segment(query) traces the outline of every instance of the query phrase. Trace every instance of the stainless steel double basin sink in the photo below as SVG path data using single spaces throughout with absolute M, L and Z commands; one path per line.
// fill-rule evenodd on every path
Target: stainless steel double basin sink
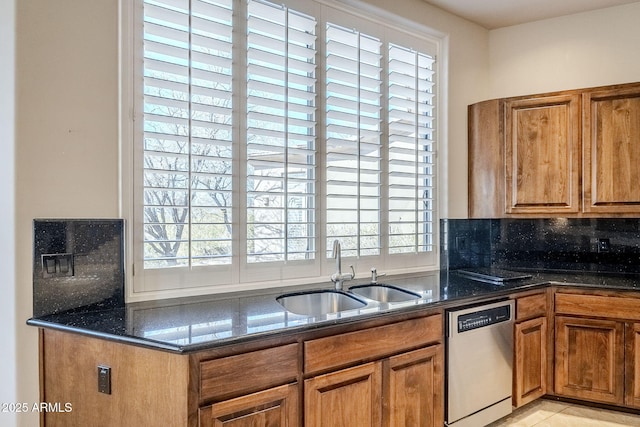
M 369 284 L 350 287 L 348 292 L 339 290 L 316 290 L 285 294 L 275 298 L 287 311 L 298 314 L 312 316 L 318 316 L 363 308 L 369 304 L 362 298 L 381 303 L 403 302 L 420 299 L 421 295 L 392 285 L 382 284 Z

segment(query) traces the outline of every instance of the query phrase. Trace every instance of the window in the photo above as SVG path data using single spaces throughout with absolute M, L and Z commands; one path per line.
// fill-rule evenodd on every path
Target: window
M 191 289 L 195 292 L 236 289 L 267 282 L 324 280 L 332 272 L 331 251 L 333 239 L 342 241 L 343 257 L 364 273 L 374 266 L 381 270 L 434 267 L 435 257 L 436 71 L 437 40 L 413 31 L 406 33 L 348 8 L 306 0 L 283 4 L 260 0 L 139 0 L 134 22 L 135 35 L 133 104 L 135 120 L 133 132 L 133 227 L 134 293 Z

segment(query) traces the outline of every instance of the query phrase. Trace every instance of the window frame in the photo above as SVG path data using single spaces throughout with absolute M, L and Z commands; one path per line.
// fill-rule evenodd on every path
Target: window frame
M 196 286 L 183 286 L 184 274 L 174 269 L 162 269 L 154 275 L 144 271 L 137 252 L 141 244 L 141 222 L 136 212 L 136 197 L 139 193 L 142 171 L 136 159 L 140 154 L 136 136 L 141 132 L 142 121 L 136 99 L 142 96 L 141 67 L 135 63 L 140 59 L 142 26 L 142 0 L 121 3 L 120 43 L 122 52 L 120 89 L 121 95 L 121 211 L 127 222 L 127 298 L 129 302 L 166 298 L 314 283 L 328 283 L 328 277 L 335 268 L 334 261 L 325 256 L 330 249 L 326 242 L 326 210 L 325 119 L 326 110 L 323 90 L 317 93 L 316 134 L 316 260 L 311 263 L 303 263 L 297 268 L 293 265 L 250 265 L 239 254 L 247 252 L 239 245 L 246 245 L 246 221 L 235 226 L 233 256 L 237 262 L 215 275 L 223 274 L 219 284 Z M 318 19 L 317 43 L 318 58 L 323 58 L 326 39 L 325 29 L 331 15 L 338 17 L 331 23 L 353 25 L 353 21 L 344 18 L 344 12 L 358 17 L 369 24 L 357 29 L 369 35 L 366 28 L 384 29 L 383 52 L 391 42 L 399 44 L 404 40 L 407 47 L 423 42 L 429 45 L 436 60 L 435 71 L 435 120 L 434 199 L 432 228 L 433 246 L 431 252 L 426 253 L 343 258 L 343 264 L 353 264 L 359 277 L 366 277 L 372 267 L 390 274 L 437 270 L 439 266 L 439 229 L 440 207 L 444 199 L 443 161 L 446 157 L 446 98 L 447 40 L 446 35 L 384 10 L 359 1 L 306 0 L 302 1 L 279 1 L 297 11 L 310 14 Z M 242 158 L 242 150 L 234 149 L 234 189 L 242 188 L 246 171 L 238 159 Z M 383 188 L 388 185 L 386 160 L 387 138 L 387 113 L 382 112 L 383 158 L 381 172 Z M 189 274 L 205 283 L 212 273 L 208 267 L 193 267 Z M 246 212 L 246 192 L 233 191 L 233 205 Z M 325 63 L 317 60 L 317 81 L 321 86 L 325 81 Z M 387 202 L 382 197 L 381 210 L 381 224 L 387 224 Z M 386 79 L 383 79 L 382 108 L 388 111 Z M 246 32 L 246 24 L 236 27 L 241 19 L 234 13 L 234 35 L 237 31 Z M 234 121 L 241 114 L 234 104 Z M 384 73 L 387 69 L 386 51 L 383 56 Z M 237 57 L 237 43 L 234 43 L 234 62 Z M 386 238 L 386 232 L 381 232 L 381 238 Z M 246 64 L 246 57 L 239 60 Z M 393 39 L 387 35 L 394 32 Z M 236 124 L 235 129 L 244 125 Z

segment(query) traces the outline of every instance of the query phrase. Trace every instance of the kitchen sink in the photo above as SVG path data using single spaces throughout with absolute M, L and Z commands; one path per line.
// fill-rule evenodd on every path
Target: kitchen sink
M 420 295 L 410 291 L 402 289 L 392 285 L 380 284 L 369 284 L 367 285 L 359 285 L 351 287 L 349 290 L 354 293 L 363 297 L 384 303 L 391 302 L 403 302 L 421 298 Z
M 276 298 L 277 302 L 283 306 L 286 310 L 297 314 L 313 316 L 317 316 L 362 308 L 368 305 L 358 298 L 342 291 L 334 290 L 315 290 L 313 291 L 294 293 L 282 295 Z

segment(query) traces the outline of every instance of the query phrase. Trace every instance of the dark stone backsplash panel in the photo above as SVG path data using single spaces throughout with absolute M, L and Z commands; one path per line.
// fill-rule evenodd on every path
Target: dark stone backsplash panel
M 124 221 L 120 219 L 37 219 L 33 221 L 34 244 L 33 273 L 33 317 L 57 313 L 90 311 L 124 307 Z
M 564 271 L 579 271 L 609 273 L 640 274 L 640 219 L 612 218 L 585 219 L 565 218 L 554 218 L 552 219 L 443 219 L 441 226 L 441 266 L 442 270 L 476 267 L 496 267 L 501 268 Z M 604 242 L 605 248 L 601 247 L 600 242 Z

